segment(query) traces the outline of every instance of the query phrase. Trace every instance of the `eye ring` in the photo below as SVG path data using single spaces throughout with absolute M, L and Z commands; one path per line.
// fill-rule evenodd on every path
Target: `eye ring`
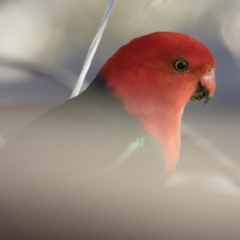
M 188 62 L 184 59 L 176 59 L 173 64 L 174 69 L 179 72 L 183 72 L 187 70 L 188 68 Z

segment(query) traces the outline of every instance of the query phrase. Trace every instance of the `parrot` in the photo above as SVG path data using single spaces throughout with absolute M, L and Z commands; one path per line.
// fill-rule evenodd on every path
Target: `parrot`
M 145 181 L 156 185 L 160 182 L 169 180 L 175 171 L 180 155 L 181 131 L 181 122 L 184 110 L 189 100 L 199 101 L 203 99 L 205 104 L 213 97 L 216 87 L 215 71 L 216 67 L 216 61 L 210 50 L 201 42 L 187 34 L 175 32 L 154 32 L 136 38 L 119 48 L 106 62 L 99 71 L 96 77 L 90 84 L 86 90 L 79 95 L 48 111 L 37 118 L 13 137 L 0 152 L 0 175 L 2 180 L 11 179 L 30 179 L 33 174 L 42 175 L 45 180 L 47 176 L 74 177 L 82 177 L 82 182 L 88 175 L 90 179 L 106 178 L 108 181 L 112 179 L 120 179 L 128 184 L 132 181 L 134 186 Z

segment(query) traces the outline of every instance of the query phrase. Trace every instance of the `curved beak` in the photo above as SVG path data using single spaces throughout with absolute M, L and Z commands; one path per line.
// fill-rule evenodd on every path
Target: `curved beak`
M 192 100 L 198 101 L 203 99 L 203 98 L 205 99 L 203 104 L 206 104 L 213 96 L 215 92 L 216 86 L 216 81 L 214 71 L 214 69 L 207 74 L 200 77 L 199 81 L 197 85 L 196 90 L 192 96 L 191 99 Z

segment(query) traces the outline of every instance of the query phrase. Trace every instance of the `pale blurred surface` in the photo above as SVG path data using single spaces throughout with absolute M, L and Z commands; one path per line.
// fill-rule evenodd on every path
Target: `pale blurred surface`
M 240 232 L 238 225 L 240 218 L 240 161 L 239 157 L 240 115 L 240 46 L 239 42 L 240 20 L 240 1 L 214 0 L 209 1 L 187 0 L 178 1 L 174 0 L 118 0 L 87 77 L 87 82 L 91 81 L 109 56 L 120 46 L 135 37 L 155 31 L 176 31 L 190 34 L 205 43 L 212 51 L 217 61 L 217 91 L 213 99 L 205 107 L 200 103 L 190 103 L 185 110 L 181 156 L 179 164 L 175 174 L 165 187 L 153 196 L 145 197 L 144 192 L 124 191 L 119 195 L 98 192 L 96 196 L 90 196 L 83 205 L 81 195 L 78 191 L 77 176 L 62 178 L 58 175 L 47 178 L 44 172 L 39 176 L 29 173 L 29 186 L 18 190 L 8 182 L 1 183 L 7 190 L 7 195 L 1 197 L 0 208 L 1 222 L 0 239 L 62 239 L 79 239 L 82 226 L 93 229 L 102 234 L 116 232 L 120 239 L 126 235 L 141 238 L 157 239 L 161 236 L 166 239 L 238 239 Z M 67 100 L 77 79 L 90 44 L 96 32 L 108 1 L 66 0 L 27 0 L 9 1 L 0 2 L 0 134 L 0 146 L 5 143 L 32 120 L 45 111 Z M 94 199 L 104 195 L 105 203 L 95 204 Z M 32 170 L 23 165 L 19 159 L 19 165 L 13 168 Z M 45 181 L 41 185 L 35 184 L 45 177 Z M 90 210 L 86 211 L 86 205 Z M 123 230 L 119 230 L 120 225 Z

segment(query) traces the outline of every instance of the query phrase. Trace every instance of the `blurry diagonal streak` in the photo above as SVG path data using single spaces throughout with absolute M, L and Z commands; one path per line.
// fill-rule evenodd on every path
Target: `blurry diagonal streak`
M 116 0 L 110 0 L 110 2 L 107 8 L 101 21 L 100 26 L 90 46 L 87 56 L 83 65 L 83 67 L 78 80 L 74 88 L 70 97 L 71 98 L 78 96 L 81 90 L 85 77 L 90 66 L 94 55 L 96 51 L 102 36 L 102 35 L 109 20 L 109 18 L 114 7 L 116 3 Z
M 211 157 L 211 159 L 221 167 L 223 174 L 224 174 L 229 178 L 233 180 L 240 190 L 240 169 L 233 159 L 232 159 L 224 152 L 211 141 L 202 135 L 194 129 L 188 125 L 186 124 L 182 124 L 182 132 L 189 137 L 194 144 L 195 145 L 200 148 L 201 148 L 208 153 Z

